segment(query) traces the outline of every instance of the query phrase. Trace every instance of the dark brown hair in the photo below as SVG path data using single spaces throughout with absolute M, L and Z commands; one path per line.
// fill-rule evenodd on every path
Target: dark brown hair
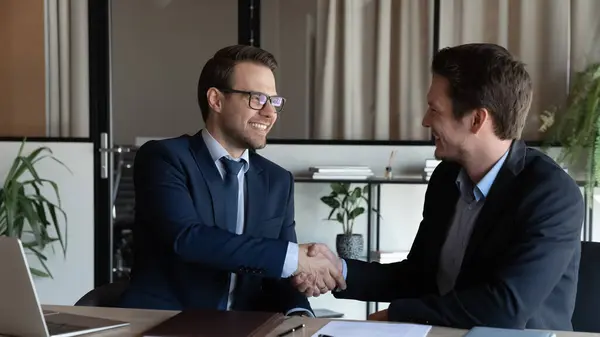
M 474 109 L 485 108 L 489 111 L 495 126 L 495 134 L 501 139 L 520 139 L 527 117 L 532 99 L 532 81 L 523 63 L 519 62 L 504 48 L 495 44 L 473 43 L 443 49 L 436 53 L 432 62 L 432 72 L 447 79 L 449 83 L 449 95 L 452 100 L 454 115 L 458 120 Z
M 221 88 L 231 88 L 232 84 L 231 82 L 234 66 L 241 62 L 253 62 L 264 65 L 273 71 L 278 67 L 275 57 L 270 53 L 257 47 L 245 45 L 234 45 L 223 48 L 216 52 L 214 56 L 205 64 L 201 72 L 198 83 L 198 102 L 204 122 L 208 119 L 209 113 L 208 101 L 206 96 L 208 89 L 212 87 Z

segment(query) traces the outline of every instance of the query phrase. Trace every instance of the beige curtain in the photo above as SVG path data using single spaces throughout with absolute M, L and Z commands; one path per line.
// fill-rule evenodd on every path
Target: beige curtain
M 432 24 L 433 0 L 318 0 L 316 20 L 316 46 L 313 84 L 314 88 L 312 128 L 311 138 L 322 139 L 399 140 L 430 140 L 430 133 L 420 125 L 426 108 L 426 95 L 430 80 L 429 68 L 432 49 Z
M 492 42 L 504 46 L 526 64 L 534 83 L 534 96 L 529 118 L 522 137 L 527 140 L 539 140 L 539 114 L 544 110 L 563 103 L 567 95 L 570 75 L 573 71 L 582 69 L 598 52 L 596 48 L 598 20 L 600 11 L 600 1 L 594 0 L 442 0 L 440 14 L 440 48 L 471 42 Z
M 46 63 L 47 83 L 46 88 L 47 131 L 48 137 L 89 137 L 89 93 L 88 48 L 88 20 L 87 1 L 53 0 L 45 0 L 46 24 Z

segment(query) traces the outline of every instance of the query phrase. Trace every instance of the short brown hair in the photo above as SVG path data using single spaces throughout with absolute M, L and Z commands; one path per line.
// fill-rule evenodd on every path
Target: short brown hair
M 233 45 L 218 50 L 213 57 L 207 61 L 201 72 L 198 83 L 198 102 L 204 122 L 208 119 L 209 113 L 208 101 L 206 96 L 208 89 L 212 87 L 221 88 L 231 88 L 231 78 L 234 68 L 238 63 L 247 61 L 264 65 L 273 71 L 278 67 L 275 57 L 270 53 L 257 47 L 245 45 Z
M 480 43 L 474 43 L 445 48 L 436 53 L 432 62 L 432 72 L 447 79 L 449 83 L 449 94 L 453 104 L 453 114 L 458 120 L 474 109 L 485 108 L 489 111 L 495 126 L 495 134 L 501 139 L 520 139 L 528 114 L 532 99 L 532 81 L 526 69 L 524 64 L 515 59 L 505 48 L 494 44 Z

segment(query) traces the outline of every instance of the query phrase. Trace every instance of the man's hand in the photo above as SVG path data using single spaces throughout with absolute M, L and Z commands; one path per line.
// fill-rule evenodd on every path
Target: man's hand
M 299 268 L 291 283 L 301 292 L 308 296 L 318 296 L 334 289 L 337 287 L 343 289 L 347 287 L 342 275 L 342 265 L 341 261 L 326 245 L 320 244 L 300 244 Z
M 368 316 L 368 320 L 373 321 L 388 321 L 389 319 L 388 314 L 388 310 L 386 309 L 374 313 Z

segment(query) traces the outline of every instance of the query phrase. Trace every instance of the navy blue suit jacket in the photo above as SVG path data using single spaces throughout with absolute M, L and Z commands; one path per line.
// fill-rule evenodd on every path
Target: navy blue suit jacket
M 306 297 L 291 286 L 288 279 L 280 279 L 289 240 L 296 243 L 294 212 L 294 183 L 291 173 L 253 152 L 249 156 L 250 165 L 245 178 L 247 186 L 245 232 L 240 236 L 217 227 L 227 211 L 231 211 L 221 197 L 223 181 L 199 132 L 194 136 L 187 135 L 171 139 L 146 142 L 137 152 L 134 164 L 135 201 L 134 250 L 134 263 L 129 286 L 121 300 L 121 307 L 180 310 L 194 308 L 217 309 L 220 301 L 228 292 L 228 278 L 231 272 L 238 274 L 232 310 L 258 310 L 284 313 L 293 308 L 311 309 Z
M 461 166 L 443 161 L 433 173 L 426 193 L 422 221 L 407 260 L 398 263 L 384 264 L 347 260 L 347 289 L 333 295 L 340 298 L 390 302 L 388 315 L 391 320 L 404 321 L 469 329 L 478 325 L 495 327 L 572 330 L 571 320 L 576 297 L 584 207 L 582 194 L 574 180 L 559 166 L 543 153 L 525 146 L 522 141 L 514 141 L 507 158 L 490 190 L 484 205 L 476 221 L 454 289 L 441 297 L 436 281 L 441 249 L 453 216 L 459 193 L 455 182 Z

